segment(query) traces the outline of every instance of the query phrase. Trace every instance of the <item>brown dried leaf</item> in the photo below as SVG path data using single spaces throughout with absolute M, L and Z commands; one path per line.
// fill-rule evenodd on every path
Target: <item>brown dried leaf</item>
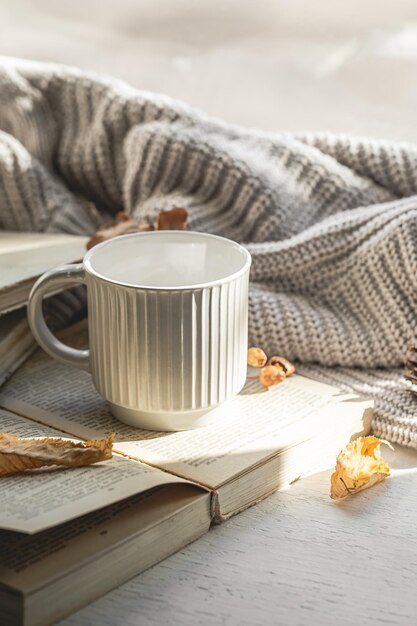
M 103 224 L 91 238 L 87 243 L 87 249 L 90 249 L 99 243 L 118 236 L 137 232 L 154 231 L 154 225 L 147 223 L 137 223 L 125 211 L 118 212 L 114 221 Z M 174 208 L 170 210 L 160 212 L 158 218 L 156 230 L 186 230 L 187 224 L 188 212 L 183 208 Z
M 392 448 L 390 443 L 372 436 L 360 437 L 348 444 L 338 455 L 335 470 L 331 477 L 331 498 L 337 500 L 356 493 L 372 486 L 384 480 L 390 473 L 390 468 L 381 457 L 380 444 L 383 443 Z
M 157 230 L 186 230 L 187 226 L 187 222 L 188 214 L 185 208 L 174 208 L 167 211 L 161 211 L 158 217 Z
M 131 219 L 129 215 L 125 212 L 119 212 L 116 216 L 116 220 L 112 222 L 103 224 L 88 242 L 86 246 L 88 250 L 100 243 L 104 241 L 118 236 L 137 232 L 141 232 L 153 230 L 152 225 L 144 223 L 140 224 Z
M 40 439 L 20 438 L 8 433 L 0 433 L 0 476 L 8 475 L 53 465 L 69 467 L 79 467 L 110 459 L 112 455 L 113 434 L 101 440 L 81 442 L 77 443 L 57 438 L 46 438 Z

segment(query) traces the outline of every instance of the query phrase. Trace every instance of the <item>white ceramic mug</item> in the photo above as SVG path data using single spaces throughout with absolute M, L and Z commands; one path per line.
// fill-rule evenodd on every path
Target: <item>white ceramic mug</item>
M 248 287 L 251 258 L 249 252 L 239 244 L 218 236 L 188 231 L 157 231 L 125 235 L 102 243 L 89 250 L 81 264 L 66 265 L 47 272 L 35 284 L 29 297 L 28 318 L 33 334 L 45 351 L 58 360 L 90 371 L 96 388 L 109 403 L 113 414 L 122 421 L 134 426 L 154 430 L 181 430 L 203 425 L 215 407 L 237 394 L 244 385 L 246 374 L 248 316 Z M 82 283 L 87 286 L 88 300 L 89 350 L 79 350 L 62 344 L 47 328 L 42 312 L 42 299 L 47 292 L 69 283 Z

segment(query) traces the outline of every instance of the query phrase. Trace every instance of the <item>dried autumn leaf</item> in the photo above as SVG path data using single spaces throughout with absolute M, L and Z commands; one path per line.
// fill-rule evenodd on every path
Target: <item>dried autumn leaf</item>
M 331 477 L 331 492 L 330 494 L 332 499 L 340 499 L 368 488 L 384 480 L 390 473 L 390 468 L 381 457 L 380 444 L 383 443 L 392 448 L 391 444 L 386 441 L 372 436 L 360 437 L 348 444 L 338 455 L 335 470 Z
M 79 467 L 110 459 L 112 455 L 113 434 L 101 440 L 81 442 L 78 443 L 58 438 L 44 438 L 40 439 L 20 438 L 8 433 L 0 433 L 0 476 L 19 473 L 28 470 L 51 466 Z
M 124 211 L 117 213 L 115 220 L 108 223 L 102 224 L 95 234 L 91 237 L 86 246 L 88 250 L 100 243 L 118 236 L 132 233 L 150 231 L 154 230 L 154 226 L 149 223 L 138 223 L 131 218 L 128 213 Z M 161 211 L 158 216 L 156 230 L 186 230 L 188 214 L 187 209 L 177 207 L 166 211 Z
M 139 232 L 143 232 L 153 230 L 152 225 L 144 223 L 140 224 L 131 219 L 129 215 L 125 212 L 120 212 L 116 214 L 116 219 L 112 222 L 103 224 L 91 238 L 87 243 L 87 249 L 89 250 L 97 244 L 117 236 Z
M 186 230 L 188 214 L 186 209 L 177 207 L 167 211 L 161 211 L 158 217 L 157 230 Z

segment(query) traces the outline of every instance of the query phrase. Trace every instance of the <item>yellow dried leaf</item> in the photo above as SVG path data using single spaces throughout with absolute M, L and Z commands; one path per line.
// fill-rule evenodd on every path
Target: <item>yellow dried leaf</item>
M 111 458 L 114 434 L 100 440 L 81 442 L 77 443 L 59 438 L 44 438 L 40 439 L 20 438 L 8 433 L 0 433 L 0 476 L 8 475 L 49 466 L 81 467 Z
M 332 499 L 341 499 L 347 496 L 368 488 L 384 480 L 390 473 L 390 468 L 381 457 L 380 444 L 383 443 L 392 448 L 391 444 L 386 441 L 372 436 L 360 437 L 348 444 L 338 455 L 335 470 L 331 477 L 331 492 L 330 494 Z

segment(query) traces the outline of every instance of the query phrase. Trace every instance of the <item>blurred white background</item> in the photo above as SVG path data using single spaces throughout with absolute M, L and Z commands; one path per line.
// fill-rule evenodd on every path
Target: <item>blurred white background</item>
M 182 99 L 211 113 L 237 123 L 273 130 L 329 130 L 397 139 L 417 141 L 416 113 L 417 107 L 417 0 L 64 0 L 0 0 L 0 52 L 7 55 L 66 63 L 110 74 L 125 79 L 140 88 L 162 92 Z

